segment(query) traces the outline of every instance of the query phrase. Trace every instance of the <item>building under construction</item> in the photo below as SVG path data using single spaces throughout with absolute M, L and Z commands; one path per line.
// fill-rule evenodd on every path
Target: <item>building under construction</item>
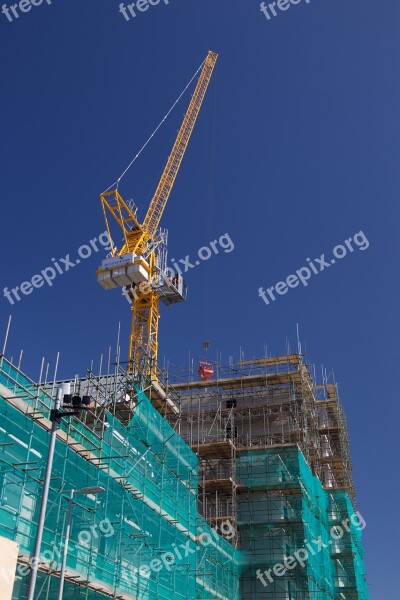
M 121 288 L 131 303 L 132 318 L 127 365 L 120 365 L 119 342 L 116 363 L 106 367 L 66 381 L 48 381 L 47 369 L 42 368 L 37 383 L 0 355 L 0 548 L 5 556 L 16 552 L 17 568 L 2 569 L 1 585 L 12 587 L 12 600 L 106 600 L 369 600 L 364 572 L 361 533 L 365 523 L 355 505 L 346 423 L 334 383 L 317 384 L 300 353 L 229 364 L 200 363 L 198 376 L 182 369 L 158 369 L 158 327 L 161 303 L 169 306 L 186 300 L 186 287 L 180 271 L 172 273 L 167 264 L 167 235 L 160 223 L 209 85 L 219 55 L 210 51 L 188 86 L 200 74 L 179 132 L 143 221 L 137 220 L 137 208 L 132 201 L 125 202 L 119 191 L 120 181 L 171 111 L 166 116 L 122 174 L 100 197 L 111 249 L 97 271 L 97 280 L 104 290 Z M 49 468 L 49 441 L 56 458 Z M 112 239 L 123 240 L 117 248 Z
M 317 385 L 302 357 L 296 354 L 235 363 L 225 366 L 213 364 L 214 377 L 197 381 L 189 371 L 168 369 L 140 382 L 119 363 L 107 368 L 107 373 L 88 372 L 67 382 L 49 382 L 43 372 L 35 383 L 3 356 L 0 360 L 0 438 L 1 480 L 0 536 L 19 543 L 18 560 L 12 599 L 25 600 L 29 576 L 29 559 L 33 551 L 48 444 L 51 411 L 57 386 L 63 385 L 67 401 L 83 395 L 91 408 L 61 422 L 58 432 L 35 597 L 40 600 L 57 598 L 69 490 L 98 485 L 105 491 L 99 495 L 75 496 L 63 599 L 165 600 L 174 598 L 192 600 L 368 600 L 360 535 L 365 523 L 355 506 L 346 422 L 334 382 Z

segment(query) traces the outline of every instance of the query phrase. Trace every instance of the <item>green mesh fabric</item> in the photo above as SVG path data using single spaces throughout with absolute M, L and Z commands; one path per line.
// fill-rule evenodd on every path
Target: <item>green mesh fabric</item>
M 153 407 L 145 395 L 138 390 L 138 400 L 134 415 L 126 428 L 107 412 L 107 426 L 102 439 L 75 418 L 70 424 L 64 422 L 61 428 L 73 438 L 70 445 L 57 440 L 41 555 L 49 573 L 39 573 L 40 600 L 54 598 L 58 579 L 51 574 L 60 567 L 62 547 L 64 537 L 68 490 L 97 485 L 104 488 L 105 492 L 96 496 L 75 495 L 75 500 L 67 564 L 68 575 L 97 587 L 98 591 L 66 581 L 65 598 L 103 598 L 102 587 L 111 595 L 141 599 L 185 599 L 204 598 L 238 599 L 239 554 L 229 543 L 213 533 L 197 512 L 197 457 Z M 0 395 L 0 535 L 19 542 L 21 559 L 28 557 L 33 549 L 49 435 L 36 421 L 8 404 Z M 46 394 L 38 391 L 32 382 L 3 360 L 0 375 L 0 383 L 30 406 L 48 416 L 52 401 Z M 18 569 L 13 598 L 20 600 L 26 596 L 27 572 L 21 565 Z M 207 545 L 199 542 L 198 535 L 209 534 Z M 87 449 L 86 459 L 72 448 Z
M 345 593 L 349 599 L 369 600 L 369 595 L 366 580 L 364 565 L 364 553 L 361 542 L 362 531 L 366 524 L 360 512 L 355 512 L 351 501 L 347 493 L 342 490 L 333 490 L 329 495 L 329 521 L 331 527 L 339 525 L 343 531 L 343 535 L 332 545 L 332 553 L 334 576 L 334 583 L 336 591 L 335 599 L 340 600 Z
M 241 599 L 249 600 L 369 600 L 364 574 L 360 528 L 351 523 L 350 517 L 354 517 L 354 510 L 347 493 L 343 491 L 329 493 L 323 489 L 319 480 L 311 471 L 299 449 L 294 446 L 240 452 L 238 456 L 238 469 L 239 481 L 249 490 L 239 494 L 238 509 L 238 523 L 245 561 L 241 581 Z M 333 525 L 338 525 L 347 518 L 349 531 L 342 527 L 340 539 L 334 539 L 333 535 L 338 538 L 341 530 L 331 529 Z M 275 574 L 273 570 L 279 562 L 284 567 Z M 333 498 L 341 509 L 333 511 Z M 285 558 L 288 562 L 289 568 L 285 568 Z
M 360 524 L 348 494 L 343 490 L 325 491 L 296 446 L 242 451 L 237 454 L 237 522 L 240 535 L 241 551 L 237 550 L 215 533 L 197 512 L 197 457 L 154 408 L 144 394 L 137 390 L 138 402 L 132 418 L 126 427 L 108 412 L 107 425 L 102 439 L 77 419 L 62 423 L 60 430 L 70 436 L 70 444 L 57 440 L 41 555 L 47 572 L 39 571 L 37 599 L 50 600 L 56 597 L 59 579 L 54 575 L 60 567 L 65 528 L 68 490 L 97 485 L 106 491 L 98 496 L 75 496 L 64 599 L 92 600 L 108 597 L 154 600 L 180 599 L 195 600 L 369 600 L 364 571 Z M 19 542 L 21 559 L 15 582 L 13 600 L 24 600 L 29 572 L 23 565 L 33 550 L 49 435 L 34 418 L 41 415 L 49 417 L 52 399 L 3 358 L 0 364 L 0 381 L 15 398 L 19 398 L 35 412 L 30 417 L 12 406 L 0 395 L 0 535 Z M 264 575 L 265 587 L 258 576 L 308 545 L 312 548 L 303 564 L 287 570 L 271 582 Z

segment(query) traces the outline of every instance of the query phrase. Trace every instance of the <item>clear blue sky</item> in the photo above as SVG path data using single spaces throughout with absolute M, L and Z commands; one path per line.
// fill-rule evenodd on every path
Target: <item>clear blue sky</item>
M 3 288 L 18 286 L 67 253 L 76 259 L 77 249 L 105 229 L 98 196 L 117 177 L 176 98 L 210 48 L 220 53 L 217 71 L 163 221 L 170 233 L 170 257 L 183 258 L 227 232 L 235 244 L 234 252 L 218 254 L 188 273 L 189 301 L 163 311 L 160 327 L 160 355 L 186 365 L 189 351 L 198 359 L 204 339 L 211 339 L 210 357 L 238 358 L 240 346 L 246 358 L 263 354 L 265 343 L 272 354 L 285 353 L 287 335 L 294 350 L 297 321 L 311 361 L 335 371 L 348 420 L 359 507 L 368 523 L 365 533 L 366 562 L 372 600 L 398 600 L 396 583 L 399 481 L 398 476 L 398 382 L 395 375 L 399 360 L 398 324 L 399 134 L 399 3 L 395 0 L 304 0 L 268 21 L 259 9 L 259 0 L 169 0 L 126 22 L 115 0 L 52 0 L 10 21 L 0 14 L 0 36 L 3 85 L 1 119 L 2 139 L 0 329 L 4 331 L 8 315 L 14 315 L 7 356 L 24 351 L 23 370 L 37 379 L 42 354 L 53 364 L 57 350 L 62 351 L 60 375 L 68 376 L 83 370 L 115 341 L 117 325 L 121 319 L 123 353 L 127 345 L 131 311 L 118 291 L 105 293 L 96 282 L 94 272 L 105 253 L 94 255 L 56 279 L 53 286 L 37 289 L 12 306 L 3 295 Z M 143 215 L 189 99 L 188 95 L 121 184 L 120 192 L 127 198 L 134 198 Z M 369 249 L 355 251 L 311 279 L 307 288 L 300 284 L 267 306 L 258 295 L 259 287 L 269 288 L 307 264 L 306 259 L 319 257 L 361 230 L 369 240 Z

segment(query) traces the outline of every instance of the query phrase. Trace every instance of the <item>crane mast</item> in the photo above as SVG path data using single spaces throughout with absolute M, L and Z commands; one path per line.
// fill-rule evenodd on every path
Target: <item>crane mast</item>
M 129 369 L 136 377 L 141 375 L 157 380 L 158 326 L 160 314 L 159 305 L 161 299 L 167 306 L 185 300 L 186 289 L 181 276 L 167 277 L 165 273 L 166 263 L 166 233 L 159 229 L 160 222 L 188 145 L 214 70 L 218 55 L 210 50 L 207 55 L 197 84 L 168 160 L 142 224 L 138 222 L 134 208 L 123 200 L 117 189 L 102 193 L 100 198 L 110 241 L 112 238 L 109 219 L 111 215 L 123 232 L 124 240 L 120 249 L 113 247 L 109 258 L 104 260 L 97 272 L 98 281 L 105 290 L 123 286 L 126 296 L 131 300 L 132 320 L 128 351 Z

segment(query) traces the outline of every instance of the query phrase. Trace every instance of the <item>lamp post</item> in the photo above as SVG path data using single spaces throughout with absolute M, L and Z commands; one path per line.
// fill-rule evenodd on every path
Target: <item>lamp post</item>
M 92 494 L 97 494 L 105 492 L 105 488 L 96 486 L 94 487 L 88 487 L 75 490 L 74 488 L 70 490 L 68 510 L 66 524 L 66 529 L 65 534 L 63 554 L 60 575 L 60 582 L 58 596 L 58 600 L 62 600 L 63 596 L 63 593 L 65 577 L 66 562 L 67 558 L 71 524 L 72 512 L 74 495 L 77 494 L 87 495 Z
M 34 593 L 37 576 L 38 566 L 40 558 L 40 551 L 43 534 L 45 516 L 47 504 L 50 485 L 50 481 L 54 454 L 57 431 L 60 421 L 58 417 L 61 401 L 62 389 L 58 387 L 54 408 L 51 412 L 51 427 L 49 447 L 47 459 L 41 504 L 34 550 L 33 555 L 30 560 L 31 571 L 28 591 L 27 596 L 27 600 L 34 600 Z
M 65 418 L 79 415 L 81 409 L 89 409 L 90 399 L 87 397 L 80 398 L 79 396 L 63 395 L 63 389 L 60 385 L 57 389 L 54 407 L 50 412 L 51 428 L 49 446 L 44 478 L 42 495 L 34 551 L 29 561 L 31 569 L 29 584 L 27 595 L 27 600 L 34 600 L 34 595 L 37 577 L 38 567 L 40 560 L 40 552 L 43 534 L 46 511 L 50 486 L 51 475 L 58 429 L 62 419 Z M 66 412 L 60 410 L 62 398 L 65 404 L 62 408 L 73 409 Z

